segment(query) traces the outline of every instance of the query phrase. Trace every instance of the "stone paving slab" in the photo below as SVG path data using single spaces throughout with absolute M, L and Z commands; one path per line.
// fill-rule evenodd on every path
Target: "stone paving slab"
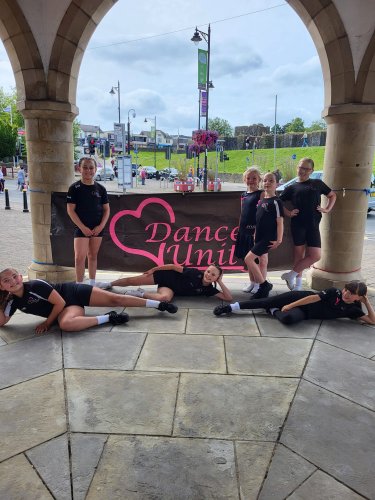
M 6 343 L 0 336 L 0 346 L 6 345 Z
M 3 346 L 0 349 L 0 388 L 6 387 L 52 372 L 62 369 L 62 358 L 61 337 L 60 333 L 40 336 L 34 336 L 34 338 Z
M 5 461 L 0 464 L 0 499 L 5 500 L 53 500 L 53 497 L 44 485 L 40 478 L 23 454 L 17 456 Z
M 235 374 L 261 375 L 287 377 L 300 377 L 312 345 L 312 341 L 305 339 L 283 339 L 268 338 L 227 336 L 225 339 L 226 352 L 228 367 L 228 373 Z
M 102 454 L 104 446 L 108 438 L 108 435 L 82 434 L 73 434 L 71 436 L 72 475 L 73 489 L 73 494 L 74 500 L 85 500 L 88 490 Z
M 200 335 L 193 336 L 169 334 L 153 334 L 148 336 L 136 366 L 137 371 L 138 370 L 185 372 L 226 373 L 226 366 L 223 339 L 219 337 Z
M 281 442 L 300 455 L 360 494 L 372 499 L 375 489 L 374 460 L 375 452 L 375 413 L 314 385 L 306 381 L 302 381 L 297 392 L 295 399 L 281 436 Z
M 290 500 L 309 500 L 313 499 L 326 500 L 359 500 L 364 498 L 352 491 L 328 475 L 321 471 L 316 471 L 309 479 L 290 496 L 287 498 Z
M 72 334 L 63 333 L 64 361 L 65 368 L 133 370 L 146 336 L 146 333 L 134 333 L 119 331 L 104 332 L 89 331 Z
M 35 327 L 43 322 L 45 318 L 34 316 L 20 312 L 16 312 L 9 323 L 3 327 L 0 327 L 0 335 L 7 344 L 31 338 L 35 338 L 36 334 L 35 331 Z M 49 331 L 48 334 L 60 332 L 58 325 L 54 325 Z
M 0 461 L 8 458 L 66 432 L 66 423 L 63 378 L 61 371 L 53 373 L 4 389 L 0 393 Z
M 284 325 L 275 318 L 264 312 L 255 312 L 255 319 L 259 329 L 261 336 L 277 337 L 282 338 L 284 337 L 289 338 L 304 338 L 313 339 L 315 338 L 321 324 L 321 320 L 309 320 L 293 325 Z
M 277 445 L 270 467 L 258 500 L 282 500 L 286 498 L 311 475 L 317 468 L 313 465 L 295 453 L 289 450 L 282 445 Z M 310 499 L 315 498 L 321 500 L 321 497 L 316 497 L 310 496 Z
M 67 394 L 71 432 L 146 434 L 153 435 L 157 434 L 170 435 L 172 431 L 172 426 L 177 389 L 178 374 L 133 373 L 112 371 L 82 370 L 69 370 L 66 372 Z
M 178 436 L 229 439 L 275 441 L 285 418 L 297 386 L 298 380 L 291 378 L 255 377 L 228 375 L 212 375 L 182 374 L 181 378 L 176 411 L 174 434 Z
M 195 309 L 189 312 L 187 321 L 186 332 L 188 334 L 228 335 L 240 335 L 259 336 L 259 331 L 253 316 L 249 311 L 243 313 L 241 312 L 227 316 L 216 317 L 213 313 L 203 309 Z
M 375 327 L 360 324 L 360 323 L 344 319 L 342 320 L 337 320 L 325 321 L 323 322 L 318 334 L 318 339 L 354 353 L 370 358 L 375 355 Z
M 182 309 L 173 315 L 167 312 L 161 312 L 153 308 L 127 308 L 126 311 L 130 317 L 130 321 L 126 325 L 126 331 L 156 333 L 185 333 L 187 310 Z M 114 327 L 116 330 L 118 327 Z
M 70 475 L 69 460 L 68 443 L 67 434 L 58 437 L 27 451 L 26 455 L 56 500 L 71 500 Z
M 320 342 L 317 342 L 314 346 L 307 366 L 304 374 L 304 378 L 335 393 L 339 394 L 370 409 L 375 410 L 375 362 L 360 356 Z
M 274 447 L 274 443 L 266 442 L 245 442 L 237 441 L 235 444 L 238 474 L 240 485 L 240 498 L 244 500 L 250 500 L 257 499 L 258 494 L 262 485 L 262 481 L 267 472 L 268 465 L 271 459 Z
M 235 471 L 235 460 L 233 443 L 228 441 L 210 440 L 196 440 L 176 438 L 152 437 L 132 437 L 110 436 L 87 496 L 88 500 L 118 499 L 135 500 L 135 499 L 192 500 L 214 499 L 219 500 L 238 500 L 239 494 Z

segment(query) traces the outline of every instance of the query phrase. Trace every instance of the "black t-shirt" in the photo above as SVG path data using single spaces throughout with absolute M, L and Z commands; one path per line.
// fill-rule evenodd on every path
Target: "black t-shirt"
M 300 306 L 305 312 L 308 319 L 327 319 L 346 318 L 357 319 L 365 315 L 362 309 L 361 304 L 359 301 L 349 304 L 345 303 L 342 299 L 342 294 L 341 290 L 334 288 L 329 288 L 320 292 L 319 295 L 321 301 L 314 303 Z
M 71 305 L 78 305 L 82 307 L 89 305 L 92 288 L 92 286 L 72 282 L 60 283 L 49 283 L 43 280 L 37 279 L 24 283 L 24 292 L 22 297 L 18 297 L 14 295 L 5 307 L 4 312 L 5 316 L 12 316 L 17 309 L 25 313 L 40 316 L 47 318 L 53 309 L 53 304 L 47 301 L 52 291 L 56 290 L 66 302 L 65 307 Z
M 260 199 L 260 197 L 263 191 L 259 190 L 252 192 L 246 192 L 242 193 L 241 198 L 241 208 L 240 225 L 240 230 L 245 229 L 249 226 L 255 226 L 256 222 L 256 217 L 257 205 Z
M 106 189 L 100 184 L 96 182 L 91 185 L 83 184 L 80 180 L 70 185 L 67 196 L 67 203 L 75 204 L 76 206 L 75 211 L 83 224 L 91 229 L 100 224 L 103 216 L 103 205 L 109 203 Z
M 156 285 L 167 287 L 174 291 L 175 295 L 180 296 L 213 296 L 221 292 L 211 284 L 205 286 L 203 283 L 204 272 L 197 269 L 184 267 L 182 273 L 172 270 L 158 270 L 154 272 L 154 280 Z
M 277 225 L 276 218 L 285 216 L 284 215 L 282 203 L 277 197 L 273 197 L 269 198 L 264 198 L 259 201 L 256 214 L 256 231 L 255 240 L 256 242 L 263 241 L 275 241 L 277 238 Z
M 293 207 L 299 210 L 299 214 L 291 219 L 293 223 L 304 222 L 319 222 L 321 218 L 321 213 L 317 211 L 317 207 L 321 202 L 321 195 L 323 194 L 327 196 L 332 190 L 320 179 L 309 179 L 304 182 L 297 182 L 285 188 L 279 197 L 283 201 L 291 201 Z

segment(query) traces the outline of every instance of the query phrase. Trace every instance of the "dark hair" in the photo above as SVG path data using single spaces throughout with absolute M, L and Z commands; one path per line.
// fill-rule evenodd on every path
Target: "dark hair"
M 352 294 L 356 294 L 362 297 L 366 296 L 367 292 L 367 286 L 364 282 L 358 281 L 352 281 L 346 284 L 345 284 L 344 288 L 350 292 Z
M 81 157 L 79 161 L 78 166 L 81 167 L 82 162 L 86 160 L 93 161 L 95 165 L 96 169 L 97 167 L 97 163 L 95 158 L 91 157 Z
M 208 267 L 212 266 L 215 267 L 219 272 L 219 278 L 221 277 L 223 273 L 223 269 L 218 265 L 214 263 L 212 263 L 207 266 Z M 213 285 L 216 289 L 217 285 L 216 280 L 213 284 Z
M 4 290 L 0 290 L 0 308 L 3 309 L 12 296 L 8 291 Z M 0 271 L 0 281 L 1 279 L 1 275 L 5 272 L 10 271 L 14 271 L 18 273 L 14 268 L 7 268 Z

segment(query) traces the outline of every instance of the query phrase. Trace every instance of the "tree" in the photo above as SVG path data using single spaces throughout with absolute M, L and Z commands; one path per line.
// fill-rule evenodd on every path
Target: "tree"
M 278 124 L 276 124 L 276 134 L 280 134 L 284 133 L 283 130 L 283 128 Z M 274 133 L 275 126 L 273 126 L 274 127 L 271 127 L 270 132 L 271 134 L 275 134 Z
M 310 132 L 326 130 L 327 129 L 327 125 L 325 121 L 322 119 L 320 120 L 316 120 L 311 123 L 310 127 L 307 128 L 307 131 Z
M 17 95 L 15 90 L 9 93 L 5 92 L 1 86 L 0 89 L 0 158 L 10 157 L 16 154 L 17 134 L 17 128 L 24 128 L 24 120 L 21 114 L 16 107 Z M 12 109 L 11 112 L 3 111 L 8 108 Z
M 228 121 L 224 119 L 217 117 L 216 118 L 208 120 L 208 127 L 210 130 L 214 130 L 218 132 L 220 138 L 221 137 L 232 137 L 233 135 L 233 130 Z
M 287 124 L 284 126 L 285 130 L 286 133 L 295 132 L 303 132 L 305 131 L 305 127 L 304 122 L 300 117 L 296 117 L 288 124 Z
M 11 157 L 15 155 L 17 136 L 17 131 L 10 124 L 0 120 L 0 158 L 2 159 L 7 157 Z
M 76 118 L 73 122 L 73 144 L 74 154 L 74 158 L 76 161 L 79 157 L 79 154 L 77 150 L 76 152 L 76 146 L 80 145 L 79 144 L 79 140 L 81 128 L 80 127 L 80 123 Z

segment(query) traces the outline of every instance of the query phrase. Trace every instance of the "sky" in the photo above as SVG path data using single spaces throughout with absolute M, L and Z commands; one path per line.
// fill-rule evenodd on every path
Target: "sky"
M 304 120 L 306 126 L 320 119 L 323 106 L 323 78 L 317 51 L 305 26 L 291 7 L 282 0 L 238 0 L 233 4 L 225 0 L 177 0 L 134 3 L 129 0 L 119 0 L 101 22 L 91 38 L 81 65 L 77 91 L 78 119 L 82 124 L 99 125 L 102 130 L 113 130 L 113 123 L 118 121 L 118 97 L 110 94 L 111 87 L 120 82 L 121 96 L 121 121 L 127 123 L 129 109 L 135 109 L 136 117 L 131 119 L 131 133 L 149 130 L 156 115 L 157 128 L 171 134 L 190 135 L 198 126 L 197 51 L 208 47 L 203 40 L 198 47 L 191 41 L 196 26 L 206 33 L 211 22 L 211 48 L 210 77 L 215 87 L 209 94 L 209 118 L 225 118 L 232 127 L 261 123 L 270 126 L 274 125 L 275 97 L 277 93 L 277 123 L 283 125 L 298 116 Z M 16 85 L 5 49 L 0 45 L 0 85 L 7 91 Z M 144 123 L 145 117 L 153 119 Z

